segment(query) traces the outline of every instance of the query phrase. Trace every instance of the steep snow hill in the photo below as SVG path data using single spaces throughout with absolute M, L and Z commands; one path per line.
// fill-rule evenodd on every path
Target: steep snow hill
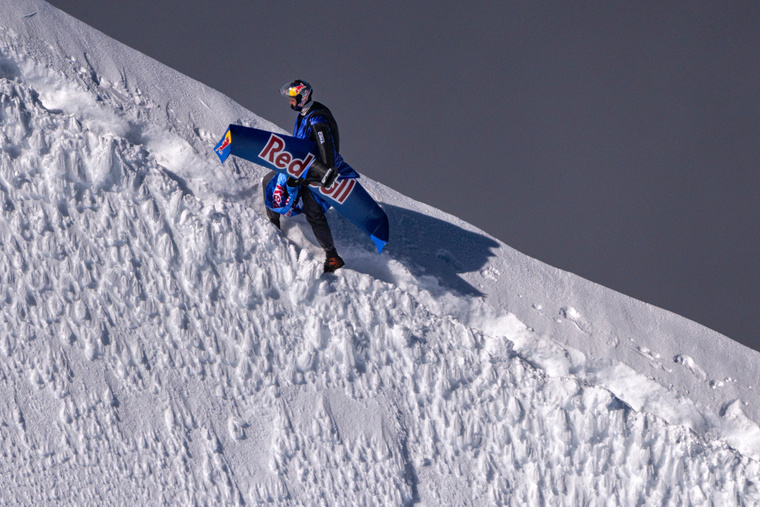
M 4 0 L 0 15 L 0 463 L 0 498 L 3 504 L 245 504 L 269 502 L 298 505 L 421 504 L 431 505 L 760 504 L 760 407 L 756 384 L 760 355 L 697 324 L 526 257 L 466 223 L 365 179 L 365 185 L 389 213 L 393 235 L 385 253 L 379 257 L 365 237 L 333 212 L 329 216 L 348 268 L 331 277 L 321 275 L 321 255 L 304 220 L 288 219 L 283 236 L 261 215 L 260 167 L 238 161 L 220 166 L 211 149 L 229 122 L 282 131 L 214 91 L 114 41 L 39 0 Z

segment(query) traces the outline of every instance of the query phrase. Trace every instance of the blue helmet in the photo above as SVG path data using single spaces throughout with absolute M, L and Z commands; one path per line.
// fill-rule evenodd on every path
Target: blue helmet
M 297 99 L 295 105 L 291 105 L 291 108 L 297 111 L 301 111 L 311 100 L 312 90 L 311 86 L 306 81 L 300 80 L 294 80 L 284 85 L 280 90 L 280 94 L 286 97 Z

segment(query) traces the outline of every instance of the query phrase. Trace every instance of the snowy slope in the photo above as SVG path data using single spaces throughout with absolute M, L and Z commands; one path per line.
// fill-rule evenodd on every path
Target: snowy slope
M 384 204 L 392 223 L 391 243 L 381 257 L 348 222 L 331 213 L 335 235 L 349 267 L 333 277 L 321 277 L 321 257 L 303 220 L 287 220 L 284 238 L 260 214 L 260 169 L 248 163 L 219 164 L 210 148 L 229 122 L 277 129 L 225 97 L 113 41 L 39 0 L 3 1 L 0 20 L 0 493 L 3 504 L 161 503 L 408 504 L 482 505 L 487 504 L 751 504 L 760 502 L 760 406 L 754 381 L 760 369 L 760 355 L 699 325 L 527 258 L 469 225 L 368 180 L 366 187 Z

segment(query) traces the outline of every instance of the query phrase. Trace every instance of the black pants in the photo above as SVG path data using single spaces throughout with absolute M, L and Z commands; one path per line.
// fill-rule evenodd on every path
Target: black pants
M 315 199 L 310 189 L 306 186 L 300 188 L 300 195 L 302 199 L 304 213 L 320 246 L 324 249 L 328 257 L 333 255 L 337 255 L 329 225 L 320 205 Z M 266 207 L 267 218 L 274 223 L 279 226 L 281 215 Z M 262 179 L 262 187 L 265 195 L 267 186 L 273 177 L 277 176 L 277 172 L 272 171 Z

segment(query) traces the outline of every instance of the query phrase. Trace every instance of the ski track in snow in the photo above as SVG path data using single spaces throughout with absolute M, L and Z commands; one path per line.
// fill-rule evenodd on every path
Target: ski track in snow
M 72 57 L 61 71 L 31 57 L 14 33 L 0 30 L 0 394 L 0 497 L 4 504 L 240 504 L 274 502 L 281 504 L 404 505 L 420 502 L 427 505 L 748 504 L 760 502 L 759 430 L 744 414 L 739 400 L 711 415 L 622 364 L 588 359 L 577 351 L 537 335 L 513 315 L 494 310 L 481 298 L 464 297 L 442 288 L 433 277 L 415 276 L 398 260 L 375 256 L 361 243 L 344 246 L 350 269 L 323 277 L 320 256 L 302 222 L 290 220 L 282 237 L 260 214 L 259 168 L 243 163 L 241 180 L 212 164 L 214 133 L 153 122 L 145 111 L 161 108 L 146 95 L 103 78 Z M 569 305 L 554 318 L 568 320 L 582 332 L 594 332 L 591 321 Z M 704 371 L 689 356 L 678 356 L 671 362 L 706 380 Z M 642 347 L 638 351 L 656 363 L 662 359 Z M 500 272 L 488 267 L 482 276 L 496 279 Z

